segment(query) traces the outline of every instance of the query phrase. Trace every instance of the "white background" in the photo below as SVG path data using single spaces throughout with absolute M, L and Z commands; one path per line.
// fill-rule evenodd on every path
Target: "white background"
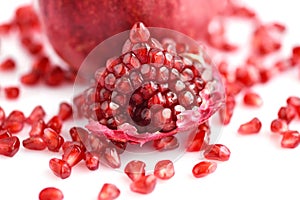
M 291 70 L 275 78 L 267 84 L 252 88 L 263 97 L 264 103 L 263 107 L 259 109 L 249 109 L 239 103 L 232 119 L 232 123 L 224 128 L 219 142 L 228 146 L 232 153 L 230 160 L 219 164 L 215 173 L 202 179 L 197 179 L 192 176 L 192 167 L 199 161 L 199 156 L 195 153 L 185 154 L 180 160 L 175 163 L 176 174 L 170 181 L 159 181 L 153 193 L 149 195 L 141 195 L 131 192 L 129 188 L 130 181 L 124 174 L 102 167 L 98 170 L 93 172 L 89 171 L 81 164 L 73 168 L 71 177 L 65 180 L 61 180 L 53 175 L 47 165 L 50 158 L 59 156 L 47 151 L 41 152 L 30 151 L 21 147 L 19 152 L 12 158 L 0 157 L 0 199 L 10 200 L 25 199 L 31 200 L 38 199 L 39 191 L 45 187 L 54 186 L 59 188 L 63 191 L 66 200 L 88 200 L 96 199 L 99 191 L 103 183 L 109 182 L 117 185 L 121 191 L 120 199 L 219 199 L 241 199 L 245 200 L 262 199 L 299 199 L 300 161 L 300 147 L 292 150 L 280 148 L 280 138 L 270 133 L 269 128 L 270 122 L 277 116 L 277 112 L 280 106 L 284 106 L 286 98 L 292 95 L 300 95 L 300 85 L 299 74 L 297 70 Z M 294 0 L 279 1 L 265 0 L 246 0 L 247 4 L 256 10 L 263 21 L 279 21 L 285 23 L 288 28 L 284 41 L 284 53 L 288 55 L 290 47 L 294 44 L 299 44 L 300 28 L 299 23 L 300 15 L 298 3 Z M 40 86 L 32 88 L 22 87 L 21 97 L 15 101 L 7 101 L 0 90 L 0 104 L 7 113 L 14 109 L 21 109 L 27 116 L 36 104 L 41 104 L 47 112 L 47 119 L 56 114 L 60 101 L 70 101 L 72 93 L 72 86 L 66 86 L 56 89 L 51 89 Z M 29 69 L 31 61 L 25 53 L 19 50 L 17 41 L 12 37 L 1 40 L 0 60 L 10 55 L 14 57 L 18 64 L 18 70 L 10 73 L 0 73 L 0 87 L 8 85 L 19 85 L 18 77 Z M 241 136 L 237 134 L 237 129 L 240 124 L 251 119 L 253 117 L 259 117 L 263 124 L 262 130 L 259 134 L 251 136 Z M 15 7 L 22 3 L 31 2 L 30 0 L 23 0 L 5 1 L 1 0 L 0 5 L 0 22 L 6 21 L 11 17 Z M 245 37 L 248 31 L 245 25 L 231 26 L 230 33 L 233 39 L 247 45 Z M 18 135 L 21 140 L 27 137 L 28 127 Z M 291 125 L 300 131 L 299 120 Z M 70 122 L 64 126 L 65 134 L 72 123 Z M 238 63 L 239 57 L 231 57 L 232 61 Z

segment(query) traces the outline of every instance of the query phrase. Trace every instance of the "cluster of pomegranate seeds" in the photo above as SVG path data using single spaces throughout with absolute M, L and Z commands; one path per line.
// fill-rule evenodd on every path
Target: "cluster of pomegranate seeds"
M 40 191 L 39 196 L 39 200 L 63 200 L 64 196 L 62 192 L 62 191 L 57 188 L 53 187 L 47 187 Z

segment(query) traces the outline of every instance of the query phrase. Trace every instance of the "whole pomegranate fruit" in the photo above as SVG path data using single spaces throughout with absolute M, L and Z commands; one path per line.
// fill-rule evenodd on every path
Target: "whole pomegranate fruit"
M 129 30 L 135 22 L 142 21 L 147 27 L 161 27 L 176 30 L 196 39 L 201 39 L 206 32 L 209 21 L 220 11 L 225 10 L 228 3 L 227 0 L 129 0 L 58 0 L 53 1 L 45 0 L 39 0 L 40 15 L 49 39 L 55 50 L 62 58 L 74 68 L 78 69 L 85 58 L 94 47 L 107 38 L 122 31 Z

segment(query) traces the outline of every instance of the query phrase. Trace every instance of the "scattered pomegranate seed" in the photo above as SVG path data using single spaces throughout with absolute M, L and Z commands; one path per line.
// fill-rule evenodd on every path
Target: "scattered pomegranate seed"
M 236 76 L 236 81 L 241 83 L 245 86 L 248 87 L 252 86 L 257 83 L 259 82 L 259 72 L 255 67 L 249 66 L 241 66 L 243 67 L 238 67 L 235 74 Z
M 88 141 L 89 133 L 84 129 L 80 127 L 72 127 L 69 131 L 70 135 L 72 139 L 72 141 L 73 141 L 81 143 L 86 143 L 84 142 Z
M 0 155 L 8 156 L 9 157 L 13 157 L 18 151 L 20 146 L 20 142 L 18 137 L 14 136 L 9 137 L 0 139 Z
M 283 133 L 283 137 L 281 141 L 281 146 L 284 148 L 295 148 L 299 145 L 300 141 L 300 135 L 298 131 L 287 131 Z
M 130 188 L 133 192 L 144 194 L 148 194 L 152 192 L 154 189 L 156 185 L 157 180 L 155 176 L 153 175 L 145 175 L 147 176 L 143 176 L 139 179 L 131 183 Z
M 54 152 L 58 152 L 64 141 L 63 137 L 59 135 L 56 131 L 50 128 L 45 128 L 43 134 L 43 139 L 46 143 L 49 150 Z
M 121 165 L 120 157 L 116 149 L 117 148 L 111 147 L 107 147 L 104 152 L 103 156 L 104 158 L 104 162 L 110 166 L 110 167 L 115 168 L 119 168 Z
M 20 91 L 18 87 L 10 86 L 12 87 L 5 87 L 4 90 L 6 98 L 11 99 L 17 99 L 19 97 Z
M 286 131 L 288 131 L 288 125 L 286 121 L 284 120 L 278 119 L 276 119 L 271 122 L 271 126 L 270 127 L 272 132 L 277 133 L 282 133 Z
M 37 136 L 33 136 L 35 137 L 30 137 L 24 140 L 23 141 L 22 143 L 25 148 L 32 150 L 44 150 L 47 146 L 47 145 L 43 139 L 44 138 Z
M 139 179 L 143 176 L 145 176 L 145 170 L 146 164 L 142 161 L 137 160 L 133 160 L 128 163 L 127 164 L 124 169 L 125 174 L 133 181 L 137 181 Z
M 64 179 L 69 177 L 71 173 L 71 168 L 67 162 L 63 160 L 55 158 L 52 158 L 49 162 L 49 166 L 52 171 L 56 176 L 61 178 Z
M 42 106 L 39 105 L 35 107 L 27 118 L 26 121 L 27 123 L 32 124 L 37 121 L 42 120 L 45 116 L 46 114 Z
M 16 64 L 14 60 L 12 58 L 8 58 L 1 63 L 0 64 L 0 70 L 6 71 L 15 69 L 16 68 Z
M 248 122 L 245 123 L 241 125 L 240 126 L 238 130 L 239 133 L 242 134 L 251 134 L 258 133 L 260 130 L 262 126 L 262 124 L 259 119 L 255 117 L 256 118 L 254 118 Z
M 12 29 L 13 28 L 13 24 L 11 23 L 2 23 L 4 24 L 0 24 L 0 35 L 8 34 Z
M 60 117 L 62 121 L 69 119 L 72 115 L 73 111 L 72 110 L 72 106 L 69 104 L 65 102 L 62 102 L 59 107 L 59 110 L 58 117 Z
M 187 141 L 187 146 L 186 151 L 189 152 L 195 152 L 199 151 L 205 147 L 206 145 L 205 140 L 204 142 L 206 135 L 207 137 L 210 133 L 210 129 L 208 124 L 206 123 L 202 123 L 204 124 L 200 124 L 198 127 L 196 134 L 192 133 L 190 135 Z
M 217 166 L 217 163 L 208 161 L 201 161 L 200 163 L 196 164 L 193 168 L 192 172 L 195 177 L 197 178 L 201 178 L 206 176 L 212 173 L 216 170 Z
M 243 100 L 245 104 L 246 105 L 256 107 L 260 107 L 263 103 L 262 99 L 257 93 L 251 92 L 247 92 L 244 96 Z
M 163 180 L 167 180 L 173 177 L 175 174 L 174 166 L 172 161 L 168 160 L 161 160 L 163 161 L 159 161 L 155 166 L 154 171 L 154 175 L 158 178 Z
M 29 73 L 25 74 L 20 77 L 20 82 L 25 85 L 31 86 L 35 85 L 39 82 L 40 78 L 40 74 L 35 71 L 30 71 Z
M 206 150 L 204 152 L 204 157 L 207 159 L 212 160 L 225 161 L 229 160 L 231 153 L 229 149 L 225 145 L 219 144 L 214 144 L 209 146 L 208 146 Z
M 98 200 L 112 200 L 118 198 L 120 194 L 120 190 L 113 184 L 107 183 L 105 183 L 101 189 L 101 190 L 98 195 Z
M 293 46 L 292 53 L 292 58 L 293 62 L 299 64 L 300 62 L 300 46 L 295 46 L 294 48 Z
M 99 157 L 90 152 L 86 152 L 85 155 L 84 160 L 85 158 L 85 163 L 88 169 L 93 170 L 97 170 L 99 167 Z
M 44 120 L 40 119 L 40 120 L 33 122 L 31 129 L 29 133 L 30 138 L 31 137 L 38 136 L 42 137 L 44 133 L 44 130 L 46 127 Z
M 61 119 L 57 116 L 53 116 L 47 123 L 46 125 L 47 127 L 52 129 L 58 133 L 60 133 L 62 128 L 62 123 Z
M 64 73 L 61 67 L 57 66 L 53 66 L 55 67 L 51 68 L 49 72 L 45 75 L 44 79 L 45 83 L 49 86 L 59 86 L 64 80 Z
M 288 98 L 287 101 L 288 107 L 290 106 L 294 107 L 297 113 L 298 117 L 300 117 L 300 98 L 295 96 L 292 96 Z
M 4 122 L 6 117 L 4 109 L 1 107 L 0 108 L 0 128 L 2 126 L 3 122 Z
M 11 137 L 12 135 L 6 130 L 0 130 L 0 139 L 7 138 Z
M 64 153 L 62 157 L 63 160 L 65 161 L 72 167 L 74 166 L 81 161 L 84 157 L 84 153 L 81 147 L 77 145 L 73 145 L 69 147 L 64 151 Z
M 63 200 L 64 196 L 61 190 L 58 189 L 54 187 L 47 187 L 40 191 L 39 196 L 39 200 Z
M 163 138 L 162 138 L 158 140 L 155 140 L 153 141 L 153 145 L 156 150 L 163 151 L 171 150 L 177 148 L 179 145 L 177 138 L 173 136 L 168 136 Z
M 287 106 L 285 107 L 281 107 L 278 112 L 278 118 L 286 121 L 288 125 L 294 118 L 295 118 L 297 114 L 295 108 L 291 106 Z
M 20 7 L 16 10 L 15 15 L 15 21 L 22 34 L 29 33 L 34 30 L 39 30 L 40 26 L 40 25 L 37 14 L 36 13 L 31 5 L 27 5 Z
M 12 134 L 20 132 L 23 128 L 24 126 L 25 118 L 24 114 L 20 111 L 14 110 L 8 115 L 2 126 L 2 128 L 7 130 Z

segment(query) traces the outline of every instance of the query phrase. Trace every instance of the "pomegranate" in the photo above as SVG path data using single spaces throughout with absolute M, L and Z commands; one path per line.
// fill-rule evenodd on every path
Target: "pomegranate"
M 154 146 L 158 146 L 159 140 L 175 134 L 182 130 L 187 130 L 205 121 L 219 109 L 223 105 L 224 97 L 224 90 L 217 72 L 211 62 L 204 53 L 202 49 L 186 46 L 183 51 L 171 38 L 162 39 L 162 43 L 151 37 L 151 31 L 145 27 L 143 23 L 139 22 L 134 25 L 129 34 L 129 37 L 123 46 L 122 55 L 107 60 L 105 68 L 98 68 L 94 75 L 96 83 L 84 91 L 82 100 L 78 103 L 78 97 L 74 98 L 78 113 L 83 113 L 91 122 L 86 126 L 93 134 L 100 135 L 104 135 L 109 139 L 121 142 L 142 143 L 154 140 L 156 141 Z
M 39 5 L 41 18 L 50 41 L 57 53 L 72 66 L 77 70 L 84 59 L 93 48 L 101 42 L 109 37 L 118 33 L 129 29 L 136 21 L 142 21 L 149 26 L 154 27 L 162 27 L 176 30 L 198 39 L 203 38 L 206 32 L 209 21 L 219 12 L 228 7 L 228 1 L 218 0 L 179 0 L 175 1 L 171 0 L 160 1 L 158 0 L 140 1 L 126 0 L 121 2 L 117 1 L 103 0 L 71 1 L 59 0 L 55 1 L 39 0 Z

